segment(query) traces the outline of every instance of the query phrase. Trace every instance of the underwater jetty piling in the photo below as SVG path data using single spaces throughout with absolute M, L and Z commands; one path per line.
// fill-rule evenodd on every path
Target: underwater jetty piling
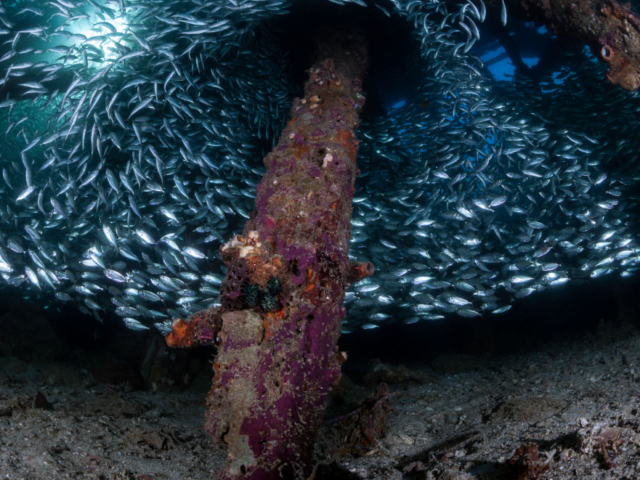
M 242 479 L 260 480 L 308 478 L 312 471 L 313 449 L 329 389 L 339 381 L 341 364 L 346 360 L 346 353 L 338 351 L 337 344 L 345 311 L 344 292 L 350 284 L 371 275 L 375 269 L 371 263 L 350 262 L 348 257 L 354 184 L 358 171 L 356 160 L 358 141 L 355 134 L 364 102 L 362 83 L 367 66 L 367 49 L 362 34 L 324 32 L 319 37 L 316 56 L 305 86 L 304 99 L 294 98 L 290 121 L 272 152 L 265 157 L 266 173 L 258 186 L 255 207 L 242 235 L 234 237 L 219 249 L 228 269 L 227 275 L 221 287 L 221 306 L 195 314 L 186 320 L 176 320 L 166 339 L 169 346 L 186 347 L 210 343 L 219 346 L 214 366 L 213 386 L 207 398 L 208 411 L 205 428 L 215 441 L 228 445 L 228 462 L 225 470 L 217 473 L 219 480 Z
M 564 39 L 580 41 L 590 46 L 592 53 L 610 67 L 607 77 L 612 83 L 617 84 L 627 91 L 637 90 L 640 86 L 640 17 L 633 12 L 630 4 L 622 5 L 613 0 L 506 0 L 507 10 L 523 18 L 527 18 L 537 23 L 546 25 L 552 33 Z M 494 0 L 494 8 L 499 8 L 500 0 Z

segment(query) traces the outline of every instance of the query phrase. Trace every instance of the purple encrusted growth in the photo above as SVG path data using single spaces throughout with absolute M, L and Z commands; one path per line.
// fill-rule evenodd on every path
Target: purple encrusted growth
M 213 331 L 211 329 L 204 327 L 198 336 L 199 340 L 203 343 L 209 343 L 213 341 L 214 335 Z
M 242 308 L 244 301 L 244 288 L 252 282 L 248 276 L 249 270 L 247 262 L 245 258 L 239 258 L 232 262 L 228 269 L 226 277 L 221 286 L 220 293 L 220 300 L 224 310 L 236 310 Z

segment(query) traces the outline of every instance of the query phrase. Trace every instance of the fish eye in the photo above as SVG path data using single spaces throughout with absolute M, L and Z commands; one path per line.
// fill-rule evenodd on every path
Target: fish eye
M 601 52 L 601 56 L 606 60 L 610 59 L 612 55 L 612 50 L 608 45 L 607 47 L 606 45 L 602 47 Z

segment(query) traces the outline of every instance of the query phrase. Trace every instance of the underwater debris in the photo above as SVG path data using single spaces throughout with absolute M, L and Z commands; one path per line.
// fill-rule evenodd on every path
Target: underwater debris
M 327 424 L 334 424 L 339 431 L 339 436 L 341 440 L 339 448 L 335 454 L 340 457 L 350 454 L 356 456 L 367 455 L 375 449 L 385 450 L 378 440 L 383 434 L 390 409 L 389 402 L 403 395 L 401 391 L 390 393 L 386 383 L 380 383 L 367 399 L 363 401 L 359 407 L 351 412 L 325 422 Z
M 46 410 L 54 410 L 54 406 L 48 401 L 46 397 L 42 392 L 38 391 L 37 392 L 36 397 L 34 403 L 34 407 L 39 409 Z
M 504 469 L 505 479 L 512 480 L 541 480 L 545 472 L 549 470 L 550 466 L 548 462 L 544 463 L 539 459 L 538 452 L 538 444 L 522 444 L 508 461 L 505 462 Z
M 593 455 L 605 470 L 612 470 L 616 465 L 615 460 L 618 455 L 618 447 L 625 443 L 624 439 L 620 437 L 620 428 L 608 427 L 602 423 L 593 423 L 584 427 L 577 432 L 576 431 L 577 447 L 582 453 Z

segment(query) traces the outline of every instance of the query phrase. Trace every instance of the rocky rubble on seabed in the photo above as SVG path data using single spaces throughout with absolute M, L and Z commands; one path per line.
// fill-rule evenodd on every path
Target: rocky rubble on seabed
M 601 328 L 597 333 L 572 342 L 553 343 L 530 353 L 486 359 L 457 355 L 440 358 L 430 367 L 408 369 L 390 365 L 381 375 L 381 362 L 372 362 L 377 373 L 366 378 L 389 383 L 389 393 L 402 392 L 377 406 L 385 409 L 386 427 L 374 440 L 364 435 L 356 456 L 340 456 L 342 433 L 358 417 L 350 416 L 321 428 L 316 450 L 318 465 L 313 479 L 436 479 L 440 480 L 487 479 L 640 479 L 640 336 L 628 326 L 616 330 Z M 0 358 L 0 479 L 106 479 L 111 480 L 210 479 L 224 461 L 225 451 L 203 433 L 206 383 L 181 393 L 133 391 L 125 385 L 116 386 L 99 383 L 79 366 L 71 364 L 34 364 L 8 357 Z M 370 395 L 378 385 L 360 386 L 345 378 L 331 399 L 327 418 L 345 414 Z

